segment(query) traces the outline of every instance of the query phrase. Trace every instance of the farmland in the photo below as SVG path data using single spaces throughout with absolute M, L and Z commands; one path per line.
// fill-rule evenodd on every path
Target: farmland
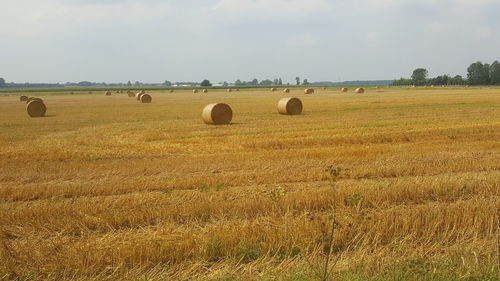
M 292 88 L 291 93 L 271 92 L 266 89 L 243 89 L 239 92 L 216 89 L 196 94 L 191 91 L 148 91 L 153 100 L 151 104 L 142 104 L 124 94 L 105 96 L 103 91 L 65 93 L 37 92 L 25 94 L 42 98 L 47 106 L 47 118 L 30 118 L 19 98 L 22 92 L 0 94 L 0 280 L 307 280 L 319 280 L 326 258 L 333 277 L 346 280 L 499 280 L 498 241 L 500 198 L 500 88 L 367 88 L 366 94 L 342 93 L 334 87 L 326 89 L 318 88 L 313 95 L 303 95 L 303 89 Z M 234 115 L 231 125 L 213 126 L 202 123 L 201 112 L 205 104 L 223 102 L 231 105 Z M 297 96 L 304 104 L 303 115 L 287 116 L 278 114 L 276 107 L 279 98 Z

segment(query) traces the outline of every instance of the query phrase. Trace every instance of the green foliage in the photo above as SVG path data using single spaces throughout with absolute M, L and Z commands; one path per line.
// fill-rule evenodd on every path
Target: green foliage
M 212 85 L 209 80 L 206 79 L 204 80 L 200 83 L 200 86 L 205 87 L 211 87 Z
M 413 85 L 425 85 L 428 73 L 428 70 L 423 68 L 418 68 L 414 70 L 411 77 L 413 82 Z
M 5 86 L 5 79 L 0 77 L 0 88 L 6 87 Z
M 217 184 L 213 186 L 208 185 L 204 184 L 203 184 L 199 186 L 198 189 L 201 192 L 209 192 L 210 190 L 221 191 L 224 189 L 224 186 L 220 184 Z
M 208 260 L 211 262 L 216 262 L 224 258 L 225 257 L 224 248 L 222 240 L 218 237 L 212 237 L 208 242 L 207 246 L 207 250 Z
M 246 263 L 251 262 L 256 260 L 260 257 L 261 253 L 261 247 L 259 244 L 253 243 L 241 242 L 237 249 L 237 257 L 241 262 Z
M 269 86 L 274 84 L 273 81 L 272 81 L 268 79 L 264 80 L 263 79 L 260 83 L 260 85 L 264 85 Z
M 202 185 L 200 185 L 198 189 L 199 189 L 200 192 L 208 192 L 209 188 L 210 187 L 204 184 Z
M 413 80 L 411 79 L 400 78 L 400 79 L 393 82 L 393 85 L 396 86 L 406 86 L 411 85 L 413 84 Z
M 500 85 L 500 63 L 497 61 L 495 61 L 491 64 L 490 69 L 490 80 L 491 84 L 496 85 Z
M 470 85 L 486 85 L 490 84 L 490 67 L 488 64 L 484 64 L 480 62 L 477 62 L 470 65 L 467 70 L 468 72 L 468 81 Z
M 467 85 L 465 84 L 474 85 L 500 85 L 500 63 L 496 60 L 491 66 L 478 61 L 470 65 L 467 70 L 468 74 L 466 79 L 459 75 L 452 77 L 447 75 L 443 75 L 433 78 L 427 79 L 428 71 L 423 68 L 418 68 L 413 71 L 411 79 L 401 78 L 393 82 L 393 86 L 402 86 L 415 85 L 419 86 L 426 85 Z

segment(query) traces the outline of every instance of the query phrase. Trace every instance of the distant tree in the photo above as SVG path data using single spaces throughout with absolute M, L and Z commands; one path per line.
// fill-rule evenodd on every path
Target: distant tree
M 273 84 L 275 85 L 279 85 L 279 80 L 276 78 L 275 77 Z
M 300 85 L 300 77 L 296 77 L 295 80 L 296 78 L 296 84 L 297 86 Z
M 446 85 L 451 84 L 450 81 L 450 77 L 446 75 L 441 75 L 443 76 L 438 76 L 434 78 L 430 79 L 429 80 L 429 84 L 434 85 Z
M 141 82 L 137 81 L 133 84 L 136 86 L 141 86 Z
M 84 87 L 88 87 L 92 86 L 92 83 L 88 81 L 82 81 L 76 84 L 79 86 Z
M 250 83 L 252 85 L 258 85 L 259 82 L 258 81 L 255 77 Z
M 227 87 L 229 85 L 227 81 L 224 81 L 223 83 L 223 87 Z
M 265 85 L 270 86 L 268 85 L 273 85 L 273 81 L 272 81 L 268 79 L 264 80 L 263 79 L 260 83 L 260 85 Z
M 165 86 L 172 86 L 172 83 L 170 81 L 166 80 L 165 81 L 163 84 Z
M 242 85 L 243 84 L 241 80 L 239 79 L 238 79 L 235 81 L 235 85 L 238 86 Z
M 304 79 L 303 84 L 304 85 L 309 85 L 310 83 L 309 84 L 308 79 Z
M 5 79 L 0 77 L 0 88 L 4 88 L 6 83 L 5 84 Z
M 128 87 L 132 86 L 132 84 L 130 80 L 127 82 L 127 86 L 130 86 Z
M 282 78 L 279 78 L 278 81 L 278 85 L 283 85 Z
M 450 78 L 449 79 L 449 84 L 454 85 L 464 85 L 466 84 L 466 80 L 461 76 L 459 75 L 454 76 L 456 77 Z
M 426 69 L 422 68 L 418 68 L 414 70 L 411 77 L 414 85 L 425 85 L 428 72 Z
M 490 80 L 491 84 L 498 85 L 500 85 L 500 64 L 498 61 L 494 61 L 491 65 L 489 70 L 490 72 Z
M 469 66 L 467 70 L 468 72 L 467 76 L 468 78 L 468 83 L 471 85 L 486 85 L 490 84 L 490 69 L 489 71 L 490 66 L 488 64 L 484 64 L 484 66 L 481 62 L 477 61 L 479 62 L 474 63 Z
M 211 87 L 212 85 L 209 80 L 206 79 L 204 80 L 200 83 L 200 86 L 205 87 Z
M 393 82 L 393 85 L 396 86 L 404 86 L 411 85 L 413 82 L 414 81 L 410 79 L 400 78 L 400 79 Z

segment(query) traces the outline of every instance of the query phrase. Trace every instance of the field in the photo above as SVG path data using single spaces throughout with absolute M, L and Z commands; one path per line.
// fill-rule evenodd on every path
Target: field
M 500 88 L 367 88 L 366 94 L 340 93 L 338 88 L 317 89 L 314 95 L 305 95 L 297 88 L 289 94 L 261 89 L 250 89 L 229 93 L 220 89 L 198 94 L 187 91 L 152 91 L 153 103 L 142 104 L 124 94 L 105 96 L 103 92 L 69 94 L 44 92 L 25 94 L 43 98 L 48 108 L 46 118 L 30 118 L 18 97 L 24 93 L 0 93 L 0 280 L 290 280 L 323 280 L 325 269 L 331 270 L 331 280 L 499 280 L 498 237 L 500 201 Z M 232 124 L 225 126 L 204 125 L 200 113 L 207 103 L 224 102 L 232 106 L 234 116 Z M 296 116 L 278 115 L 276 107 L 279 98 L 297 95 L 304 104 L 304 114 Z

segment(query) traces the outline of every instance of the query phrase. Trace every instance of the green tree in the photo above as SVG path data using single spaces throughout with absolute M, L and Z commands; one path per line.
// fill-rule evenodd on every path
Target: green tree
M 250 83 L 252 85 L 258 85 L 259 82 L 258 81 L 255 77 Z
M 454 85 L 462 85 L 466 84 L 465 78 L 464 80 L 463 77 L 459 75 L 457 75 L 454 77 L 449 79 L 449 84 Z
M 260 83 L 260 85 L 264 85 L 268 86 L 273 84 L 273 81 L 272 81 L 268 79 L 264 80 L 263 79 Z
M 296 84 L 297 86 L 300 85 L 300 77 L 296 77 L 295 80 L 296 78 Z
M 132 86 L 132 84 L 130 80 L 127 82 L 127 86 Z
M 308 79 L 304 79 L 303 84 L 304 85 L 309 85 L 310 83 L 309 84 Z
M 0 77 L 0 88 L 4 88 L 6 83 L 5 84 L 5 79 Z
M 428 73 L 427 69 L 422 68 L 418 68 L 414 70 L 411 77 L 414 85 L 424 85 L 426 84 L 426 80 Z
M 494 61 L 491 65 L 489 70 L 490 72 L 490 80 L 491 84 L 498 85 L 500 85 L 500 64 L 498 61 Z
M 490 67 L 487 63 L 483 65 L 483 63 L 478 61 L 478 62 L 474 63 L 469 66 L 467 70 L 468 72 L 467 76 L 468 78 L 468 83 L 471 85 L 486 85 L 490 84 Z
M 168 86 L 166 87 L 171 86 L 172 86 L 172 83 L 170 82 L 171 81 L 165 80 L 164 84 L 163 82 L 164 86 Z
M 405 86 L 410 85 L 414 82 L 411 79 L 401 78 L 400 79 L 393 82 L 393 85 L 396 86 Z
M 238 79 L 235 81 L 235 85 L 238 86 L 242 85 L 243 84 L 241 80 L 239 79 Z
M 200 86 L 204 87 L 208 87 L 212 86 L 212 85 L 209 80 L 206 79 L 204 80 L 200 83 Z
M 278 81 L 278 85 L 283 85 L 282 78 L 279 78 Z

